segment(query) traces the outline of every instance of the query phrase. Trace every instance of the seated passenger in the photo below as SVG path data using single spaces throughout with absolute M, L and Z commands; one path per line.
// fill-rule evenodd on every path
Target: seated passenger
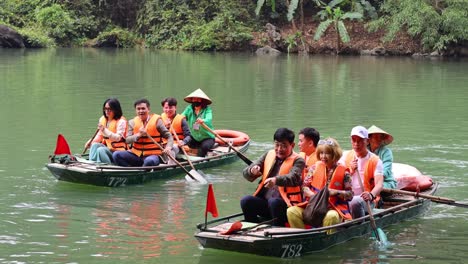
M 212 110 L 209 106 L 212 102 L 210 98 L 200 89 L 198 89 L 183 99 L 187 102 L 192 104 L 187 106 L 182 115 L 185 116 L 189 126 L 191 135 L 191 139 L 188 143 L 189 148 L 198 149 L 197 156 L 205 157 L 210 149 L 214 146 L 215 142 L 215 136 L 201 125 L 203 123 L 209 127 L 209 128 L 214 129 L 212 123 Z
M 391 149 L 386 146 L 393 142 L 393 136 L 381 129 L 374 125 L 368 129 L 369 143 L 368 148 L 375 154 L 379 157 L 383 164 L 383 173 L 384 179 L 383 186 L 384 188 L 395 189 L 397 186 L 397 182 L 394 177 L 392 172 L 393 156 Z
M 311 167 L 318 161 L 316 153 L 317 144 L 320 139 L 320 134 L 315 128 L 306 127 L 301 130 L 298 134 L 298 145 L 300 152 L 301 157 L 303 157 L 306 163 L 306 166 L 303 175 L 303 179 Z
M 312 174 L 309 173 L 304 182 L 302 189 L 304 193 L 305 201 L 299 205 L 288 208 L 287 213 L 288 221 L 291 227 L 300 228 L 304 228 L 303 212 L 310 198 L 324 188 L 327 182 L 329 190 L 329 210 L 323 220 L 322 226 L 330 226 L 346 220 L 351 220 L 351 216 L 348 203 L 353 197 L 351 177 L 346 167 L 337 163 L 342 154 L 342 150 L 336 140 L 332 138 L 328 138 L 325 140 L 319 140 L 316 152 L 317 159 L 319 160 L 312 169 Z
M 383 187 L 383 170 L 382 161 L 374 154 L 367 149 L 368 141 L 368 133 L 367 129 L 361 126 L 355 126 L 351 132 L 351 138 L 352 150 L 345 152 L 338 163 L 346 166 L 349 169 L 352 176 L 352 187 L 354 196 L 349 205 L 351 210 L 351 214 L 354 219 L 361 217 L 368 213 L 366 203 L 367 201 L 371 202 L 371 206 L 376 207 L 380 199 L 380 193 Z M 361 188 L 361 183 L 362 181 L 363 187 Z
M 91 144 L 89 155 L 89 160 L 104 163 L 113 163 L 112 155 L 114 151 L 126 150 L 127 146 L 125 142 L 125 138 L 127 134 L 127 122 L 124 116 L 123 118 L 120 102 L 115 98 L 110 98 L 105 100 L 103 107 L 103 116 L 99 119 L 98 128 L 98 132 L 95 137 L 89 140 L 85 145 L 85 149 Z
M 293 151 L 294 145 L 294 132 L 286 128 L 278 128 L 274 135 L 274 149 L 269 151 L 264 154 L 256 161 L 244 169 L 243 173 L 244 177 L 251 182 L 261 176 L 261 180 L 256 190 L 253 195 L 247 195 L 241 199 L 240 204 L 246 221 L 256 223 L 260 222 L 259 216 L 265 219 L 272 219 L 273 226 L 284 226 L 287 221 L 286 211 L 288 207 L 292 206 L 302 201 L 301 196 L 301 180 L 305 162 L 303 158 Z
M 173 138 L 171 134 L 164 125 L 159 115 L 150 113 L 150 102 L 146 99 L 139 99 L 134 104 L 137 116 L 128 122 L 129 128 L 128 135 L 125 142 L 131 146 L 129 151 L 117 151 L 113 153 L 113 157 L 114 161 L 117 165 L 126 167 L 149 166 L 158 166 L 165 155 L 171 155 L 175 157 L 174 153 L 172 153 L 173 142 Z M 164 148 L 162 149 L 152 141 L 155 140 Z M 167 144 L 163 147 L 163 138 L 167 140 Z
M 185 146 L 189 143 L 191 139 L 191 135 L 189 127 L 185 117 L 181 114 L 177 114 L 177 101 L 175 98 L 169 97 L 164 99 L 161 104 L 163 108 L 163 112 L 161 115 L 162 120 L 167 129 L 168 129 L 174 137 L 178 137 L 173 139 L 178 143 L 173 145 L 173 150 L 175 154 L 179 153 L 181 148 Z

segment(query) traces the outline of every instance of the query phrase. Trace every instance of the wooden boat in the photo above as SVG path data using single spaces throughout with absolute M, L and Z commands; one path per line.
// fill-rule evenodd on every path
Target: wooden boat
M 373 231 L 370 223 L 369 215 L 333 226 L 310 229 L 303 229 L 283 227 L 277 227 L 266 224 L 256 224 L 243 221 L 243 214 L 239 213 L 211 221 L 197 225 L 198 230 L 195 236 L 201 245 L 205 248 L 209 248 L 283 258 L 292 258 L 318 251 L 322 251 L 326 249 L 354 238 L 369 234 Z M 384 203 L 382 208 L 378 209 L 374 209 L 373 215 L 375 219 L 377 227 L 382 228 L 417 216 L 423 213 L 427 209 L 431 202 L 430 200 L 422 198 L 416 198 L 412 196 L 391 195 L 384 198 Z M 234 233 L 227 235 L 220 234 L 230 228 L 232 224 L 237 221 L 241 221 L 242 225 L 242 229 Z M 437 189 L 437 184 L 433 184 L 430 188 L 420 193 L 431 195 L 435 193 Z M 335 232 L 331 234 L 326 234 L 329 229 L 335 229 Z
M 166 178 L 177 175 L 184 175 L 185 171 L 179 165 L 170 165 L 162 164 L 158 166 L 146 167 L 123 167 L 89 162 L 85 156 L 77 155 L 54 155 L 49 158 L 49 162 L 45 165 L 49 170 L 58 180 L 91 185 L 113 187 L 139 184 L 143 184 L 152 180 Z M 218 166 L 234 162 L 238 160 L 238 154 L 231 148 L 235 148 L 238 152 L 243 153 L 248 149 L 250 142 L 249 138 L 241 144 L 232 147 L 219 145 L 212 149 L 207 157 L 202 157 L 188 156 L 196 169 L 201 169 Z M 188 161 L 181 156 L 180 164 L 189 171 L 191 170 Z

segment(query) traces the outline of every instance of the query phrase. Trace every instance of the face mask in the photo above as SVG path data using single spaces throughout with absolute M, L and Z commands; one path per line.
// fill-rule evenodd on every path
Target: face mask
M 191 104 L 195 107 L 199 107 L 201 104 L 201 102 L 194 102 Z

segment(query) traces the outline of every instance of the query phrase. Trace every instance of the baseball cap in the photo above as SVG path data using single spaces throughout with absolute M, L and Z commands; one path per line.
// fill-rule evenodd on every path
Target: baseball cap
M 358 136 L 364 139 L 368 139 L 368 132 L 366 128 L 362 126 L 355 126 L 351 131 L 351 136 L 356 135 L 354 136 Z

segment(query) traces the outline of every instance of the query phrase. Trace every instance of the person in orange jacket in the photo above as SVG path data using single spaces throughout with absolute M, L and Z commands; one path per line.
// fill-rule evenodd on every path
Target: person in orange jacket
M 383 176 L 383 165 L 379 157 L 367 149 L 369 137 L 367 129 L 362 126 L 356 126 L 351 131 L 351 140 L 352 150 L 345 152 L 338 163 L 345 165 L 349 169 L 352 176 L 352 183 L 354 196 L 350 204 L 351 212 L 353 219 L 361 217 L 370 212 L 367 212 L 366 201 L 371 202 L 371 206 L 376 207 L 380 199 L 380 193 L 383 188 L 384 177 Z

